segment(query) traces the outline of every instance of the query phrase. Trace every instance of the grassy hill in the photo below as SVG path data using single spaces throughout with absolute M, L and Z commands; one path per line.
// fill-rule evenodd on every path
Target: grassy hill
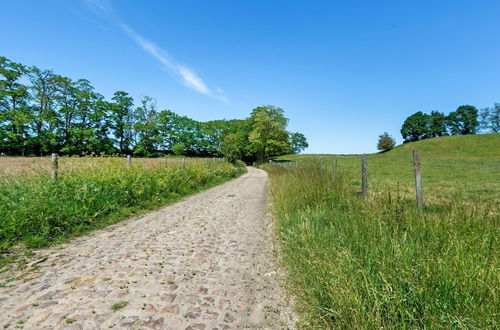
M 464 329 L 499 328 L 500 266 L 499 244 L 500 148 L 500 134 L 489 134 L 438 138 L 402 145 L 389 152 L 368 155 L 369 197 L 365 199 L 354 193 L 360 186 L 360 156 L 309 155 L 285 156 L 281 160 L 295 160 L 312 166 L 282 166 L 267 164 L 263 166 L 271 176 L 271 203 L 282 254 L 282 263 L 288 270 L 288 289 L 295 295 L 302 328 L 375 329 L 395 328 Z M 412 149 L 421 151 L 425 207 L 421 215 L 415 206 L 412 158 Z M 341 180 L 332 180 L 332 160 L 338 157 Z M 323 171 L 318 165 L 322 158 Z
M 422 172 L 425 196 L 428 202 L 442 202 L 447 200 L 464 201 L 484 203 L 494 203 L 498 208 L 500 192 L 500 133 L 493 134 L 440 137 L 401 145 L 388 152 L 368 155 L 369 190 L 374 193 L 387 190 L 398 191 L 405 195 L 413 194 L 414 181 L 412 152 L 415 148 L 420 152 L 422 163 Z M 323 155 L 291 155 L 280 157 L 279 160 L 290 160 L 311 163 L 322 161 L 326 171 L 332 171 L 334 158 L 338 158 L 338 171 L 342 176 L 346 184 L 354 188 L 359 187 L 361 182 L 360 174 L 361 166 L 359 155 Z

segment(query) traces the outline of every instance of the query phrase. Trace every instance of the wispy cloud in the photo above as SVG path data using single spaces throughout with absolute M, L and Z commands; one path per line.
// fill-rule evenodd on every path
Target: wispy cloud
M 227 97 L 223 90 L 215 86 L 211 88 L 197 75 L 195 71 L 184 65 L 178 63 L 171 58 L 166 51 L 161 48 L 151 41 L 145 38 L 139 34 L 128 25 L 119 19 L 115 14 L 111 6 L 107 0 L 82 0 L 85 5 L 94 11 L 105 15 L 112 19 L 127 35 L 145 51 L 159 62 L 161 63 L 164 69 L 173 74 L 187 87 L 195 91 L 200 93 L 227 103 L 229 102 Z

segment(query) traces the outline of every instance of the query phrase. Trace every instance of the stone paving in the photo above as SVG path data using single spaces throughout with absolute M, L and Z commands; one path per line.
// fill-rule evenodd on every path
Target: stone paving
M 0 327 L 32 329 L 54 328 L 59 329 L 99 329 L 106 328 L 159 329 L 226 329 L 243 328 L 276 329 L 293 328 L 294 320 L 289 301 L 282 293 L 273 254 L 272 226 L 267 214 L 267 174 L 250 166 L 248 173 L 239 178 L 187 198 L 179 202 L 137 218 L 131 219 L 47 250 L 38 251 L 22 271 L 11 270 L 0 274 Z

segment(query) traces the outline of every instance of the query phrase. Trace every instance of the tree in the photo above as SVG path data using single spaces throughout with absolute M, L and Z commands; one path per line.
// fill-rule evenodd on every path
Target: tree
M 240 156 L 240 152 L 238 144 L 238 137 L 236 133 L 230 133 L 225 136 L 225 137 L 222 143 L 221 150 L 221 151 L 224 156 L 228 161 L 232 162 L 236 161 L 239 157 Z
M 500 131 L 500 103 L 495 103 L 493 107 L 491 108 L 490 109 L 489 119 L 490 123 L 489 127 L 492 133 L 499 133 Z
M 2 120 L 2 124 L 4 151 L 8 153 L 19 154 L 25 154 L 29 142 L 30 134 L 29 135 L 30 124 L 33 123 L 33 117 L 29 107 L 29 98 L 28 87 L 18 81 L 27 74 L 28 70 L 24 65 L 11 61 L 4 57 L 0 57 L 0 117 Z
M 441 136 L 446 135 L 447 131 L 447 122 L 446 117 L 443 113 L 436 111 L 432 111 L 430 115 L 428 117 L 428 123 L 426 135 L 427 138 L 437 137 Z
M 477 130 L 479 125 L 478 116 L 478 110 L 474 106 L 468 105 L 463 105 L 458 107 L 456 111 L 449 114 L 448 117 L 448 124 L 453 135 L 458 135 L 475 134 Z
M 129 153 L 132 142 L 133 132 L 132 133 L 133 125 L 133 98 L 129 96 L 129 94 L 123 91 L 118 91 L 113 94 L 112 100 L 115 102 L 110 104 L 111 116 L 111 127 L 118 149 L 121 154 Z
M 483 131 L 488 132 L 496 133 L 500 132 L 500 103 L 495 103 L 493 107 L 489 108 L 485 108 L 481 110 L 480 115 L 480 127 Z
M 284 115 L 283 109 L 272 105 L 256 107 L 252 112 L 250 118 L 252 129 L 249 136 L 249 140 L 251 147 L 255 153 L 259 162 L 263 162 L 265 158 L 286 153 L 290 150 L 290 144 L 286 127 L 288 123 L 288 119 Z
M 159 132 L 158 119 L 158 114 L 156 108 L 156 102 L 152 97 L 146 96 L 141 100 L 142 106 L 137 108 L 134 114 L 136 119 L 135 128 L 137 132 L 138 140 L 133 153 L 150 157 L 156 155 L 158 147 L 161 143 L 161 140 Z
M 379 141 L 378 139 L 377 149 L 383 152 L 391 150 L 395 145 L 396 143 L 394 139 L 386 132 L 382 133 L 384 134 L 379 135 Z
M 406 120 L 405 120 L 401 129 L 401 133 L 405 143 L 408 142 L 417 141 L 426 137 L 426 134 L 428 134 L 428 130 L 429 116 L 419 111 L 408 117 Z
M 289 134 L 290 138 L 290 142 L 291 148 L 293 154 L 298 154 L 309 146 L 306 138 L 303 134 L 299 133 L 291 133 Z
M 228 158 L 249 161 L 262 160 L 266 157 L 285 154 L 291 152 L 298 153 L 308 146 L 306 138 L 301 133 L 290 133 L 286 131 L 288 120 L 284 115 L 283 109 L 273 106 L 263 106 L 255 108 L 247 119 L 197 121 L 188 117 L 179 115 L 169 110 L 157 111 L 155 100 L 150 97 L 142 98 L 140 106 L 134 109 L 133 98 L 124 91 L 116 91 L 109 102 L 96 91 L 90 82 L 85 79 L 74 80 L 58 75 L 51 70 L 45 70 L 16 63 L 4 57 L 0 57 L 0 153 L 20 155 L 58 152 L 69 155 L 128 153 L 132 151 L 137 155 L 154 156 L 161 152 L 197 156 L 219 156 L 224 153 Z
M 45 153 L 56 151 L 55 148 L 57 143 L 56 134 L 56 130 L 59 121 L 58 114 L 54 107 L 56 99 L 56 93 L 58 92 L 57 83 L 59 80 L 52 70 L 41 70 L 36 67 L 31 67 L 29 72 L 31 83 L 32 99 L 36 102 L 32 107 L 32 111 L 34 118 L 33 129 L 34 135 L 32 142 L 35 154 L 39 155 Z

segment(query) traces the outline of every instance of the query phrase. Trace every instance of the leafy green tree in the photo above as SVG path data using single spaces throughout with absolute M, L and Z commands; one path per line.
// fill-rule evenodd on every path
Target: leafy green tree
M 0 117 L 2 120 L 2 129 L 4 152 L 25 155 L 28 146 L 30 135 L 30 126 L 33 122 L 33 117 L 29 107 L 29 96 L 28 87 L 21 83 L 20 80 L 27 75 L 28 70 L 24 65 L 11 61 L 4 57 L 0 57 Z
M 293 154 L 298 154 L 309 146 L 309 145 L 305 136 L 301 133 L 289 133 L 291 149 Z
M 447 120 L 446 116 L 442 113 L 437 111 L 432 111 L 428 118 L 427 117 L 428 122 L 426 137 L 429 138 L 442 136 L 447 134 Z
M 495 103 L 493 107 L 491 109 L 490 107 L 489 122 L 490 122 L 489 127 L 492 133 L 499 133 L 500 131 L 500 103 Z
M 142 106 L 137 108 L 134 114 L 136 122 L 134 126 L 137 133 L 138 139 L 137 143 L 135 146 L 134 153 L 148 157 L 157 155 L 159 145 L 161 144 L 161 138 L 160 138 L 158 122 L 159 118 L 156 108 L 156 102 L 152 97 L 146 96 L 141 100 Z
M 272 156 L 284 154 L 290 150 L 290 145 L 288 135 L 286 128 L 288 123 L 288 119 L 284 115 L 283 109 L 272 105 L 256 107 L 252 112 L 250 118 L 252 129 L 249 135 L 249 140 L 251 147 L 255 153 L 259 162 L 263 162 L 265 158 Z
M 51 70 L 41 70 L 36 67 L 31 67 L 29 73 L 31 84 L 32 95 L 30 99 L 34 100 L 34 105 L 31 107 L 34 118 L 33 129 L 34 135 L 32 141 L 32 146 L 36 155 L 45 154 L 55 151 L 57 140 L 56 130 L 59 123 L 59 113 L 55 110 L 56 99 L 56 95 L 58 91 L 58 87 L 59 77 Z
M 417 141 L 426 137 L 426 134 L 428 134 L 429 116 L 425 114 L 420 111 L 418 111 L 407 118 L 404 122 L 401 129 L 401 133 L 405 143 L 408 142 Z
M 69 78 L 55 74 L 52 70 L 43 70 L 36 67 L 27 67 L 0 56 L 0 152 L 12 154 L 44 154 L 55 151 L 70 155 L 126 153 L 132 150 L 137 155 L 154 156 L 161 152 L 195 156 L 217 156 L 224 154 L 231 159 L 241 159 L 247 161 L 262 160 L 266 157 L 293 152 L 297 153 L 307 147 L 307 141 L 301 133 L 287 133 L 286 128 L 289 120 L 284 116 L 283 109 L 272 106 L 263 106 L 255 108 L 247 119 L 219 120 L 200 122 L 188 117 L 179 115 L 169 110 L 157 111 L 155 101 L 147 96 L 141 101 L 141 105 L 134 110 L 133 98 L 123 91 L 116 91 L 109 102 L 96 91 L 88 80 L 82 79 L 74 81 Z
M 391 150 L 395 145 L 396 143 L 392 136 L 391 136 L 386 132 L 382 133 L 384 134 L 379 135 L 379 137 L 377 145 L 377 149 L 384 152 L 387 151 Z
M 112 100 L 115 101 L 110 104 L 111 116 L 110 114 L 111 124 L 111 129 L 114 136 L 117 147 L 120 153 L 123 154 L 129 153 L 131 147 L 133 135 L 133 98 L 127 93 L 123 91 L 118 91 L 113 94 Z
M 500 103 L 495 103 L 493 107 L 489 108 L 485 108 L 481 110 L 480 115 L 479 125 L 481 129 L 485 132 L 489 132 L 496 133 L 500 132 Z
M 183 155 L 184 153 L 184 146 L 182 144 L 178 143 L 179 144 L 174 144 L 171 149 L 172 149 L 172 153 L 175 155 Z
M 236 133 L 228 133 L 224 138 L 223 143 L 222 141 L 221 151 L 224 156 L 228 161 L 233 162 L 234 162 L 240 158 L 241 152 L 240 148 L 238 144 L 238 137 Z
M 478 115 L 478 110 L 474 106 L 468 105 L 463 105 L 458 107 L 456 111 L 449 114 L 448 117 L 448 124 L 453 135 L 458 135 L 475 134 L 479 126 Z

